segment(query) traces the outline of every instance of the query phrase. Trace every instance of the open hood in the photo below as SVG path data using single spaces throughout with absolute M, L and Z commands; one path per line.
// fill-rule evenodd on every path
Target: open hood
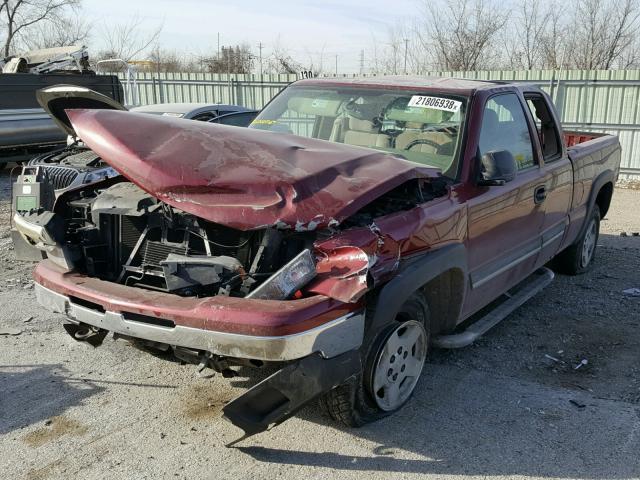
M 65 111 L 68 109 L 81 109 L 79 108 L 91 109 L 127 110 L 122 104 L 107 96 L 84 87 L 72 85 L 60 84 L 41 89 L 36 91 L 36 99 L 41 106 L 53 119 L 57 125 L 69 135 L 75 137 L 76 133 L 73 128 Z
M 420 166 L 387 154 L 368 149 L 291 135 L 166 117 L 108 110 L 69 110 L 67 115 L 79 137 L 107 163 L 151 195 L 179 209 L 210 221 L 241 230 L 251 230 L 271 226 L 296 229 L 300 231 L 336 225 L 381 195 L 411 179 L 438 176 L 439 170 Z

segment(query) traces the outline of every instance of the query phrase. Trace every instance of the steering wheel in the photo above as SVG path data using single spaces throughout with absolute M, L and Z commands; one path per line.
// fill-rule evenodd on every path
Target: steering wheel
M 416 139 L 408 144 L 404 149 L 405 150 L 411 150 L 414 146 L 421 145 L 428 145 L 433 147 L 437 150 L 442 146 L 436 142 L 432 140 L 426 139 Z

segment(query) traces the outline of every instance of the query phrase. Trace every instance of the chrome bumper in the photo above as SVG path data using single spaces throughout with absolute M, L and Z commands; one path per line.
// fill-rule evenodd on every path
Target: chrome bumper
M 72 303 L 68 297 L 35 283 L 35 292 L 39 304 L 51 311 L 66 314 L 73 322 L 86 324 L 123 335 L 156 342 L 206 351 L 223 356 L 270 361 L 285 361 L 299 359 L 317 352 L 327 359 L 357 348 L 362 344 L 364 331 L 364 312 L 358 312 L 343 316 L 312 329 L 296 334 L 275 337 L 255 336 L 199 329 L 177 325 L 173 327 L 166 327 L 127 319 L 120 313 L 108 311 L 102 312 Z

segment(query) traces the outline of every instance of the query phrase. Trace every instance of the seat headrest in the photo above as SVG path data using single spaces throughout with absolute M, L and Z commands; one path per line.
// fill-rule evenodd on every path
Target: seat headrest
M 499 118 L 497 112 L 486 107 L 483 116 L 483 128 L 487 128 L 489 132 L 490 131 L 495 131 L 499 126 Z
M 375 129 L 372 121 L 358 119 L 354 117 L 349 117 L 349 130 L 355 130 L 361 132 L 365 132 L 369 133 L 374 132 Z

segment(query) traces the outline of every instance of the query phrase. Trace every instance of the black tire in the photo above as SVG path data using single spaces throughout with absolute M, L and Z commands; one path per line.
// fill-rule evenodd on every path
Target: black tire
M 587 272 L 592 267 L 596 252 L 599 237 L 600 219 L 600 211 L 597 205 L 595 205 L 587 222 L 587 226 L 584 232 L 577 241 L 554 258 L 552 265 L 557 272 L 569 275 L 577 275 Z M 591 243 L 592 245 L 591 254 L 587 256 L 585 251 Z
M 429 343 L 429 327 L 430 317 L 427 302 L 422 294 L 416 292 L 410 296 L 393 319 L 376 332 L 365 334 L 365 341 L 361 349 L 363 372 L 354 379 L 337 387 L 324 395 L 321 400 L 323 407 L 333 419 L 349 427 L 359 427 L 383 418 L 400 409 L 409 399 L 411 395 L 398 407 L 390 411 L 383 410 L 376 405 L 371 387 L 372 370 L 380 347 L 384 344 L 391 333 L 397 329 L 398 323 L 411 319 L 421 322 L 427 333 L 427 347 Z M 368 320 L 372 319 L 375 310 L 371 308 L 367 310 Z

